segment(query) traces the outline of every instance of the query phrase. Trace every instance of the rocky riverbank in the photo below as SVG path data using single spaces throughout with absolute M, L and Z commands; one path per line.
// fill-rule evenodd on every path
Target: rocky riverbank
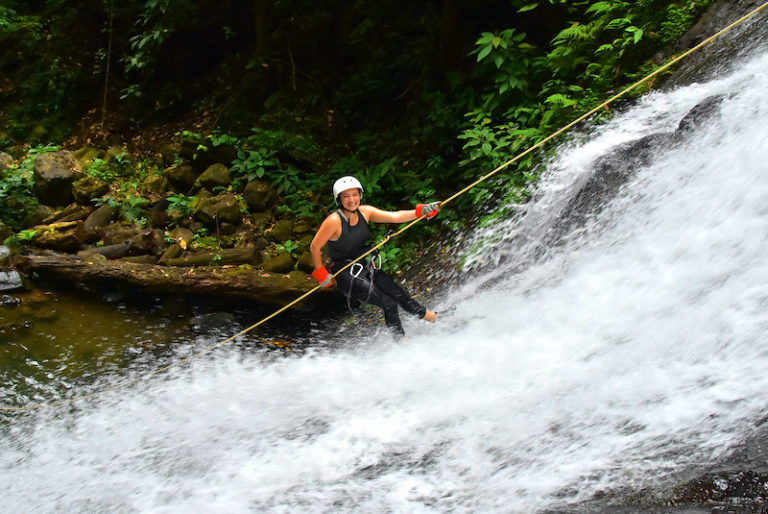
M 72 151 L 65 149 L 34 155 L 0 153 L 0 172 L 14 168 L 22 185 L 8 192 L 7 205 L 17 208 L 14 227 L 0 225 L 0 237 L 13 251 L 3 250 L 4 272 L 10 274 L 7 289 L 18 289 L 22 284 L 12 273 L 44 275 L 73 282 L 116 281 L 152 291 L 178 292 L 189 291 L 206 294 L 232 296 L 270 304 L 281 303 L 313 288 L 311 259 L 308 250 L 317 221 L 292 215 L 277 216 L 278 192 L 263 178 L 236 183 L 229 164 L 201 158 L 184 159 L 184 146 L 168 148 L 154 165 L 143 170 L 137 158 L 116 147 L 105 149 L 86 147 Z M 130 192 L 125 191 L 125 181 L 106 181 L 107 175 L 121 172 L 136 177 Z M 26 180 L 26 195 L 20 194 Z

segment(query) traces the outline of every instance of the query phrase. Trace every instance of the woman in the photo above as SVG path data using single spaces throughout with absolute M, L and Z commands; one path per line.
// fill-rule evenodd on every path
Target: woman
M 415 210 L 384 211 L 370 205 L 361 205 L 363 187 L 355 177 L 347 176 L 336 181 L 333 187 L 333 194 L 338 209 L 323 221 L 310 246 L 314 269 L 313 275 L 323 287 L 329 287 L 333 282 L 333 274 L 367 251 L 365 243 L 368 237 L 368 223 L 405 223 L 424 216 L 431 218 L 440 211 L 440 203 L 418 204 Z M 375 260 L 362 259 L 335 277 L 336 284 L 349 301 L 373 304 L 383 309 L 386 324 L 396 335 L 403 336 L 404 332 L 399 316 L 398 307 L 428 321 L 434 321 L 438 315 L 417 302 L 388 276 L 375 266 Z M 322 260 L 322 248 L 327 244 L 331 260 L 327 269 Z

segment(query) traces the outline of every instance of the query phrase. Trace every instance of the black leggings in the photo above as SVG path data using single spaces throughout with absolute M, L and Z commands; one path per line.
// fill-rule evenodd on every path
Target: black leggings
M 351 300 L 375 305 L 383 309 L 386 325 L 393 333 L 399 336 L 404 334 L 398 311 L 398 305 L 408 312 L 422 319 L 426 313 L 426 308 L 417 302 L 404 290 L 393 281 L 390 277 L 380 270 L 373 271 L 373 285 L 371 289 L 370 272 L 367 266 L 356 279 L 350 272 L 357 266 L 345 270 L 336 277 L 337 286 L 340 291 Z M 339 265 L 332 268 L 334 273 L 343 266 Z

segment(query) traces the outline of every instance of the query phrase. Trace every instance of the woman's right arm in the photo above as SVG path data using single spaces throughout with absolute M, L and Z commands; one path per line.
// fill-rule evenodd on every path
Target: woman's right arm
M 341 222 L 339 216 L 335 214 L 330 214 L 323 222 L 314 237 L 310 245 L 310 251 L 312 258 L 313 266 L 316 270 L 323 267 L 322 250 L 323 246 L 331 239 L 338 239 L 341 233 Z

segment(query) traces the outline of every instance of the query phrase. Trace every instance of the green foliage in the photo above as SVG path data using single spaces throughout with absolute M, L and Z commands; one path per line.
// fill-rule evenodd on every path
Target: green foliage
M 134 25 L 138 31 L 128 38 L 130 49 L 121 59 L 127 77 L 135 77 L 136 82 L 130 84 L 123 88 L 121 99 L 140 98 L 147 91 L 143 84 L 148 78 L 162 72 L 161 57 L 164 46 L 177 30 L 190 22 L 198 12 L 198 7 L 193 3 L 182 0 L 146 0 L 139 3 L 141 7 Z
M 199 198 L 195 196 L 187 196 L 181 193 L 176 193 L 167 197 L 169 204 L 167 211 L 171 216 L 172 220 L 172 223 L 176 223 L 192 214 Z
M 192 244 L 192 248 L 203 249 L 209 249 L 220 250 L 219 240 L 212 234 L 211 234 L 207 228 L 201 228 L 193 235 Z
M 13 249 L 22 251 L 28 247 L 32 242 L 39 231 L 34 229 L 24 229 L 15 234 L 13 234 L 5 239 L 2 243 L 3 245 Z
M 497 88 L 498 95 L 503 95 L 508 92 L 516 92 L 520 98 L 528 98 L 530 94 L 530 83 L 542 66 L 543 62 L 542 58 L 534 59 L 534 53 L 535 47 L 525 41 L 526 33 L 517 33 L 515 29 L 505 29 L 496 34 L 488 32 L 483 33 L 475 44 L 475 48 L 470 54 L 477 54 L 477 63 L 492 62 L 496 69 L 493 78 Z M 487 101 L 496 97 L 492 95 L 487 95 Z
M 54 23 L 40 15 L 28 14 L 31 10 L 26 4 L 15 9 L 0 5 L 0 65 L 3 69 L 2 75 L 18 66 L 22 69 L 15 74 L 24 78 L 19 81 L 14 81 L 13 96 L 5 101 L 8 106 L 4 113 L 4 127 L 12 138 L 36 144 L 44 142 L 64 140 L 64 127 L 73 122 L 84 106 L 82 91 L 87 89 L 88 78 L 80 73 L 79 67 L 66 53 L 50 52 L 58 43 L 62 28 L 60 24 Z
M 99 158 L 95 158 L 85 171 L 85 173 L 108 183 L 112 183 L 119 177 L 119 173 L 114 169 L 109 166 L 107 162 Z
M 34 192 L 33 172 L 34 168 L 34 161 L 37 156 L 46 153 L 57 151 L 62 147 L 54 145 L 31 147 L 19 165 L 13 165 L 0 173 L 0 221 L 16 230 L 21 228 L 24 221 L 35 209 L 40 204 Z
M 274 169 L 279 165 L 279 161 L 275 157 L 275 151 L 265 148 L 261 148 L 253 150 L 238 150 L 237 157 L 232 163 L 231 170 L 238 177 L 242 177 L 246 182 L 254 180 L 258 178 L 263 178 L 268 169 Z
M 120 219 L 133 223 L 143 227 L 148 224 L 147 213 L 147 209 L 149 206 L 149 200 L 141 195 L 138 191 L 138 184 L 134 182 L 122 182 L 116 190 L 101 197 L 101 198 L 93 200 L 96 205 L 102 205 L 106 204 L 119 209 L 119 215 Z
M 549 0 L 550 8 L 562 11 L 561 17 L 571 20 L 552 37 L 550 49 L 536 50 L 525 42 L 525 35 L 510 29 L 493 33 L 483 33 L 474 46 L 478 64 L 490 76 L 480 104 L 466 114 L 468 125 L 458 137 L 464 144 L 463 175 L 472 178 L 503 165 L 520 152 L 534 145 L 559 128 L 600 103 L 609 90 L 622 87 L 633 78 L 632 68 L 650 72 L 653 66 L 643 66 L 643 61 L 662 45 L 680 36 L 691 24 L 703 7 L 688 1 L 662 2 L 658 0 L 641 0 L 634 2 L 619 0 L 560 2 Z M 526 184 L 536 179 L 535 167 L 541 155 L 529 154 L 503 171 L 492 184 L 483 184 L 471 190 L 467 202 L 477 206 L 494 192 L 501 193 L 502 204 L 528 198 Z M 519 12 L 527 12 L 546 2 L 542 0 L 534 3 L 519 2 Z M 511 74 L 516 72 L 521 79 L 509 81 Z
M 20 228 L 23 221 L 34 209 L 38 205 L 38 201 L 33 192 L 33 184 L 31 172 L 17 167 L 11 167 L 0 173 L 0 221 L 16 230 Z
M 291 240 L 287 240 L 282 244 L 277 244 L 276 246 L 277 248 L 290 254 L 293 258 L 297 258 L 297 251 L 299 247 L 298 243 Z

